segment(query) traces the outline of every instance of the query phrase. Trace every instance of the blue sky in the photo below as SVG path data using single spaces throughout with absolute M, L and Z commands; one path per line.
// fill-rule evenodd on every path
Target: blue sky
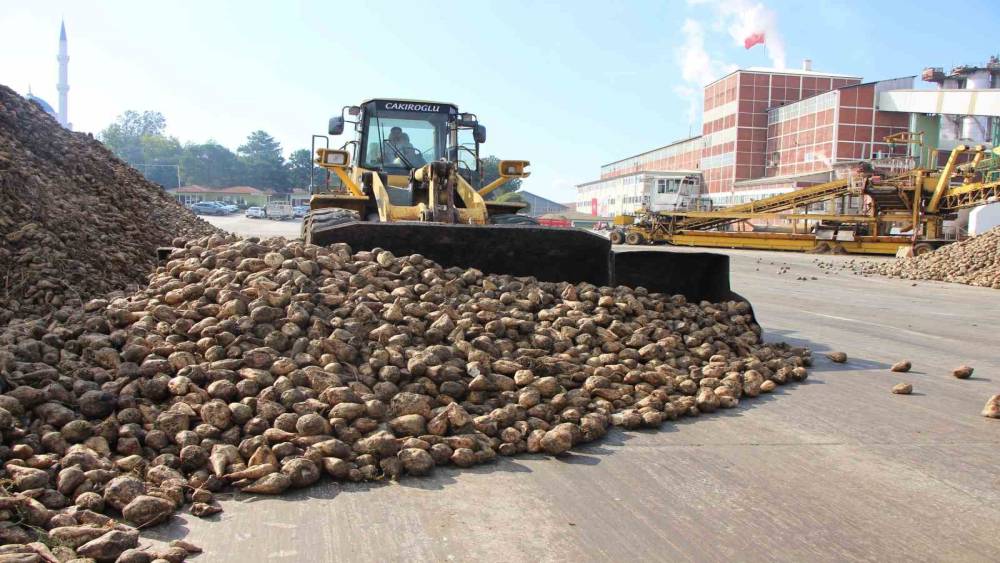
M 562 202 L 575 200 L 573 185 L 596 178 L 601 164 L 699 132 L 699 115 L 691 116 L 691 99 L 699 99 L 701 84 L 734 67 L 770 66 L 782 57 L 792 69 L 809 57 L 815 70 L 859 75 L 870 80 L 917 74 L 923 67 L 981 63 L 1000 48 L 991 30 L 1000 28 L 1000 7 L 994 2 L 813 2 L 730 0 L 699 0 L 608 2 L 430 1 L 221 2 L 22 1 L 0 0 L 0 83 L 26 94 L 28 87 L 55 106 L 59 19 L 65 16 L 70 50 L 70 118 L 76 130 L 97 132 L 126 109 L 161 111 L 167 118 L 169 133 L 185 141 L 215 140 L 235 149 L 251 130 L 264 129 L 276 137 L 287 151 L 308 146 L 311 133 L 323 133 L 327 118 L 367 97 L 400 97 L 449 101 L 477 114 L 489 133 L 484 154 L 531 160 L 533 173 L 524 188 Z M 737 38 L 748 26 L 766 28 L 768 49 L 744 50 Z M 935 29 L 947 22 L 948 33 Z

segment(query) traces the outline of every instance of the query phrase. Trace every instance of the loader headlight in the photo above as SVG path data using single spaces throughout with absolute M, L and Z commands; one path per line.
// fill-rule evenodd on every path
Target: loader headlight
M 319 157 L 317 160 L 318 163 L 337 167 L 342 167 L 347 165 L 349 160 L 349 153 L 343 150 L 319 149 L 318 151 Z
M 502 177 L 511 178 L 521 178 L 529 176 L 531 172 L 525 171 L 526 167 L 530 165 L 530 161 L 510 160 L 502 160 L 499 165 L 499 172 Z
M 341 165 L 346 164 L 347 155 L 344 153 L 336 153 L 332 152 L 325 155 L 325 163 L 333 165 Z

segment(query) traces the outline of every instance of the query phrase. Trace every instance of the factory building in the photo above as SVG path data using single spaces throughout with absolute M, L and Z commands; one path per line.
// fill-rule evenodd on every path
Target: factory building
M 804 61 L 802 70 L 781 70 L 757 68 L 736 71 L 706 86 L 704 90 L 701 169 L 707 194 L 717 203 L 721 203 L 726 194 L 732 192 L 736 182 L 762 177 L 765 173 L 768 123 L 768 110 L 828 91 L 860 83 L 861 77 L 812 71 L 810 61 Z
M 901 78 L 842 87 L 768 110 L 765 140 L 763 174 L 756 174 L 754 178 L 735 180 L 730 190 L 709 194 L 714 204 L 724 207 L 776 195 L 834 179 L 836 165 L 864 160 L 907 156 L 907 144 L 887 143 L 884 139 L 888 136 L 909 131 L 910 119 L 908 113 L 880 111 L 875 107 L 880 92 L 913 86 L 913 77 Z
M 642 171 L 619 174 L 577 186 L 579 199 L 575 202 L 576 211 L 602 217 L 633 214 L 641 207 L 650 205 L 652 196 L 659 195 L 676 194 L 680 195 L 682 187 L 686 193 L 682 195 L 693 196 L 685 199 L 675 198 L 678 208 L 682 201 L 693 208 L 705 204 L 695 197 L 702 191 L 700 173 L 696 170 L 677 170 L 673 171 Z
M 939 122 L 939 149 L 949 150 L 960 144 L 991 144 L 995 146 L 1000 142 L 1000 117 L 981 115 L 942 115 Z M 923 81 L 935 83 L 939 91 L 950 91 L 963 90 L 972 95 L 981 90 L 1000 89 L 1000 58 L 992 56 L 984 67 L 965 65 L 953 68 L 947 76 L 940 67 L 925 68 L 921 76 Z
M 871 159 L 909 159 L 910 166 L 941 157 L 957 144 L 1000 144 L 1000 119 L 993 104 L 1000 87 L 1000 63 L 994 56 L 985 67 L 958 67 L 946 75 L 939 69 L 925 69 L 923 79 L 938 83 L 939 90 L 914 90 L 914 76 L 863 83 L 858 76 L 813 71 L 807 59 L 800 70 L 753 68 L 737 70 L 704 87 L 702 136 L 685 139 L 601 166 L 600 179 L 578 185 L 577 211 L 605 214 L 631 213 L 642 205 L 651 184 L 641 174 L 657 172 L 700 173 L 701 197 L 719 208 L 762 198 L 829 181 L 848 164 Z M 886 143 L 885 138 L 895 134 L 924 131 L 922 150 L 909 143 Z M 621 176 L 629 180 L 610 181 Z
M 567 210 L 564 205 L 521 189 L 518 193 L 523 201 L 528 204 L 528 208 L 523 213 L 535 217 L 537 217 L 548 214 L 561 212 Z
M 642 171 L 698 170 L 702 152 L 701 136 L 693 136 L 656 149 L 601 166 L 601 180 Z
M 875 103 L 881 91 L 913 87 L 913 77 L 855 85 L 837 89 L 790 104 L 770 109 L 767 113 L 768 121 L 764 176 L 771 177 L 829 171 L 832 163 L 840 161 L 879 158 L 894 154 L 906 155 L 906 146 L 886 143 L 885 137 L 909 130 L 909 115 L 904 113 L 878 111 Z

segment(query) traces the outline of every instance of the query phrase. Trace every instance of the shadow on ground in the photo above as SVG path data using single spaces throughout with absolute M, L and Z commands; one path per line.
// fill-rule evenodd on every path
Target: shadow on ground
M 801 347 L 809 349 L 812 353 L 813 365 L 809 368 L 811 372 L 826 372 L 872 370 L 888 370 L 891 364 L 867 359 L 848 356 L 847 363 L 835 363 L 827 358 L 825 354 L 836 351 L 825 344 L 820 344 L 796 335 L 800 333 L 787 330 L 771 330 L 764 330 L 763 335 L 764 341 L 770 343 L 784 342 L 794 347 Z

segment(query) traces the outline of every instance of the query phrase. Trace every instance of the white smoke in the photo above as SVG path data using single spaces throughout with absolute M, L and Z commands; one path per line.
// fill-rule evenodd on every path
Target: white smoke
M 700 23 L 692 19 L 686 19 L 681 29 L 684 41 L 674 54 L 681 69 L 681 76 L 686 84 L 673 87 L 674 91 L 689 102 L 688 116 L 689 122 L 693 123 L 698 115 L 703 87 L 722 76 L 736 69 L 736 65 L 728 64 L 714 58 L 709 54 L 705 47 L 705 30 Z
M 745 39 L 755 33 L 763 33 L 765 37 L 764 48 L 773 68 L 782 69 L 786 68 L 786 57 L 784 43 L 779 31 L 775 12 L 767 7 L 761 2 L 755 2 L 748 0 L 688 0 L 689 5 L 711 6 L 717 18 L 713 21 L 713 27 L 726 30 L 737 46 L 743 47 Z
M 786 62 L 784 44 L 778 29 L 776 14 L 762 3 L 749 0 L 687 0 L 689 5 L 698 7 L 699 11 L 709 12 L 713 16 L 708 28 L 696 19 L 686 18 L 681 28 L 682 43 L 674 52 L 685 84 L 674 86 L 674 91 L 689 103 L 688 113 L 689 121 L 694 123 L 700 112 L 701 97 L 704 86 L 736 70 L 738 66 L 713 57 L 706 48 L 706 39 L 712 44 L 713 35 L 727 33 L 738 47 L 744 49 L 744 40 L 756 32 L 765 35 L 764 49 L 774 68 L 784 69 Z

